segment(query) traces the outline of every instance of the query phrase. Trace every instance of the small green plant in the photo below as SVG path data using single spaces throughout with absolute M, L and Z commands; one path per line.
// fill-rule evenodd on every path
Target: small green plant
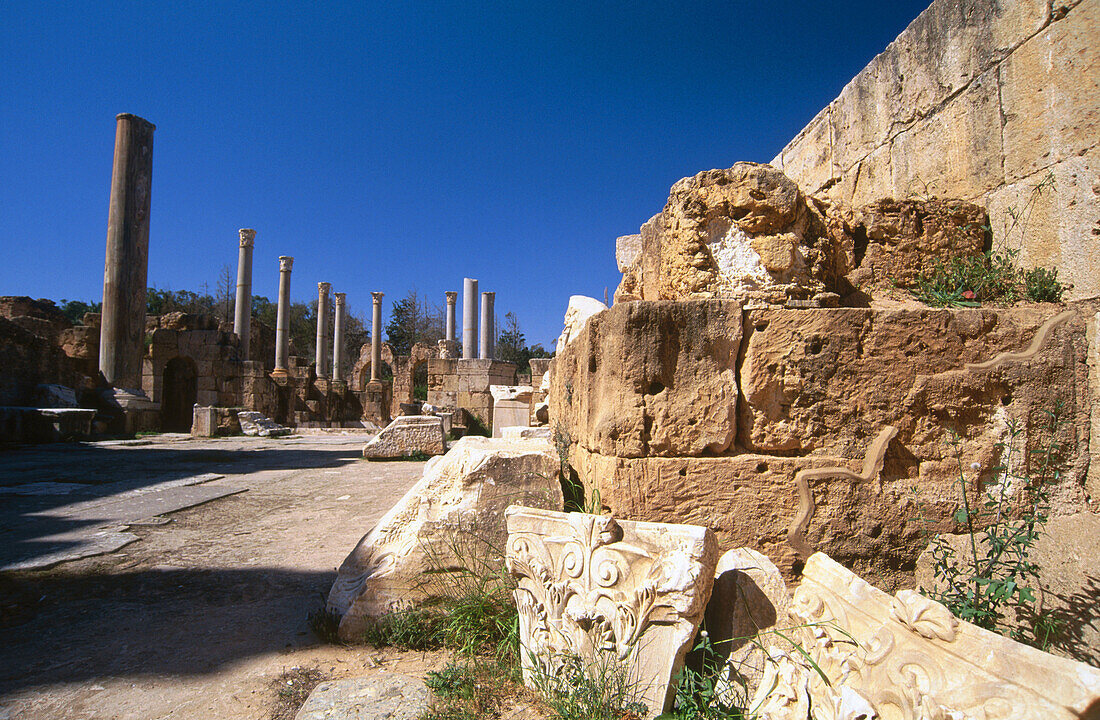
M 629 668 L 612 653 L 597 653 L 594 660 L 587 661 L 575 655 L 564 655 L 552 659 L 551 665 L 559 669 L 554 675 L 539 670 L 544 666 L 538 659 L 531 658 L 529 665 L 535 669 L 533 675 L 534 683 L 543 696 L 552 713 L 553 720 L 639 720 L 647 715 L 648 708 L 640 699 L 641 693 L 631 680 Z
M 1063 423 L 1061 404 L 1046 413 L 1047 421 L 1044 428 L 1047 438 L 1035 450 L 1019 449 L 1023 433 L 1020 423 L 1009 421 L 1006 441 L 997 445 L 1001 455 L 1001 464 L 993 469 L 993 481 L 983 491 L 976 473 L 981 467 L 976 463 L 970 467 L 976 477 L 968 478 L 962 457 L 961 440 L 955 435 L 951 440 L 958 469 L 959 502 L 951 518 L 965 540 L 966 548 L 960 552 L 942 534 L 933 539 L 930 545 L 935 583 L 925 594 L 947 606 L 956 616 L 987 629 L 1007 634 L 1037 646 L 1049 645 L 1057 625 L 1035 611 L 1035 590 L 1031 585 L 1038 577 L 1038 567 L 1029 557 L 1049 513 L 1049 485 L 1059 478 L 1063 460 L 1057 432 Z M 1010 622 L 1017 618 L 1031 618 L 1030 636 Z
M 329 610 L 323 603 L 320 608 L 308 616 L 308 624 L 316 636 L 325 643 L 335 644 L 339 643 L 338 631 L 340 619 L 340 614 Z M 321 600 L 324 604 L 324 596 Z
M 1010 245 L 1021 246 L 1033 211 L 1038 200 L 1056 188 L 1053 173 L 1049 173 L 1032 187 L 1022 207 L 1008 206 L 1005 211 L 1005 218 L 1000 237 L 1001 249 L 986 252 L 978 256 L 952 258 L 945 262 L 937 260 L 918 277 L 912 293 L 916 299 L 936 307 L 975 307 L 984 302 L 1009 304 L 1023 298 L 1036 302 L 1061 302 L 1065 287 L 1057 278 L 1057 270 L 1037 267 L 1025 271 L 1018 264 L 1019 250 L 1009 249 Z M 990 226 L 984 226 L 987 231 L 993 230 Z
M 1017 251 L 1006 250 L 1002 252 L 990 251 L 978 256 L 950 258 L 947 262 L 937 261 L 917 279 L 917 285 L 913 293 L 918 300 L 937 307 L 968 307 L 977 306 L 984 302 L 997 302 L 1010 303 L 1018 299 L 1019 272 L 1016 266 Z
M 1037 302 L 1051 302 L 1056 303 L 1061 302 L 1065 287 L 1057 280 L 1057 269 L 1048 269 L 1040 267 L 1036 267 L 1024 274 L 1025 294 L 1028 299 Z

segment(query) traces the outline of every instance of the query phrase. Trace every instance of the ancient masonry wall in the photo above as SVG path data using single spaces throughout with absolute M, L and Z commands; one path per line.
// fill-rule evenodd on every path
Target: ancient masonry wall
M 1056 267 L 1062 280 L 1072 282 L 1071 300 L 1100 296 L 1100 180 L 1097 156 L 1100 122 L 1100 0 L 935 0 L 901 35 L 867 65 L 771 162 L 807 191 L 859 205 L 885 197 L 930 196 L 953 197 L 985 205 L 989 211 L 995 241 L 1019 249 L 1022 265 Z

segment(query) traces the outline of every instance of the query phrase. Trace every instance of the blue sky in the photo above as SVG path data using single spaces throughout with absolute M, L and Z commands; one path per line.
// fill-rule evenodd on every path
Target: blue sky
M 662 209 L 670 186 L 681 177 L 744 160 L 767 162 L 926 6 L 927 2 L 532 3 L 528 2 L 311 3 L 0 2 L 0 178 L 4 262 L 0 266 L 0 294 L 90 300 L 100 298 L 116 113 L 131 112 L 156 123 L 148 284 L 171 289 L 214 289 L 222 266 L 235 268 L 238 227 L 257 228 L 253 292 L 275 298 L 279 255 L 295 256 L 292 297 L 313 299 L 321 279 L 347 294 L 353 311 L 367 316 L 373 289 L 387 293 L 386 310 L 412 287 L 438 303 L 468 275 L 497 293 L 497 312 L 515 311 L 529 342 L 548 344 L 558 335 L 569 294 L 611 294 L 618 282 L 613 243 Z

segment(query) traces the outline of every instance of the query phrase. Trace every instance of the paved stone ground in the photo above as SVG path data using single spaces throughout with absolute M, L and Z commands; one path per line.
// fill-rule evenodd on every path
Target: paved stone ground
M 179 436 L 160 436 L 134 443 L 49 445 L 0 451 L 0 564 L 23 562 L 68 549 L 82 555 L 88 536 L 104 530 L 135 536 L 126 546 L 41 569 L 0 572 L 0 718 L 235 719 L 268 718 L 277 702 L 276 680 L 286 671 L 316 667 L 328 678 L 366 676 L 387 670 L 417 677 L 444 664 L 442 655 L 322 645 L 309 630 L 308 614 L 321 607 L 338 565 L 366 531 L 420 477 L 423 462 L 365 462 L 359 457 L 367 436 L 325 434 L 286 439 L 239 438 L 192 440 Z M 173 511 L 174 507 L 205 500 L 203 505 Z

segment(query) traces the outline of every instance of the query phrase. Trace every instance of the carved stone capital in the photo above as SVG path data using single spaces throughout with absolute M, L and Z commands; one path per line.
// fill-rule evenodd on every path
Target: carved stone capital
M 384 296 L 384 292 L 371 292 L 372 302 L 377 305 L 381 303 Z
M 318 290 L 321 295 L 327 296 L 331 289 L 331 283 L 325 282 L 318 282 Z
M 524 679 L 530 686 L 542 681 L 569 683 L 561 668 L 573 657 L 603 665 L 610 663 L 622 668 L 639 690 L 652 718 L 670 707 L 675 692 L 672 683 L 702 619 L 717 560 L 717 542 L 712 531 L 701 527 L 620 520 L 610 517 L 511 506 L 505 513 L 508 532 L 506 566 L 518 581 L 515 597 L 519 616 Z
M 457 301 L 457 297 L 458 295 L 457 291 L 445 291 L 446 304 L 451 305 L 455 305 Z
M 240 247 L 253 247 L 256 230 L 247 228 L 241 228 L 239 231 Z
M 294 258 L 290 256 L 279 256 L 280 272 L 291 272 Z
M 335 304 L 341 306 L 345 304 L 346 292 L 337 292 L 333 294 L 335 299 Z

